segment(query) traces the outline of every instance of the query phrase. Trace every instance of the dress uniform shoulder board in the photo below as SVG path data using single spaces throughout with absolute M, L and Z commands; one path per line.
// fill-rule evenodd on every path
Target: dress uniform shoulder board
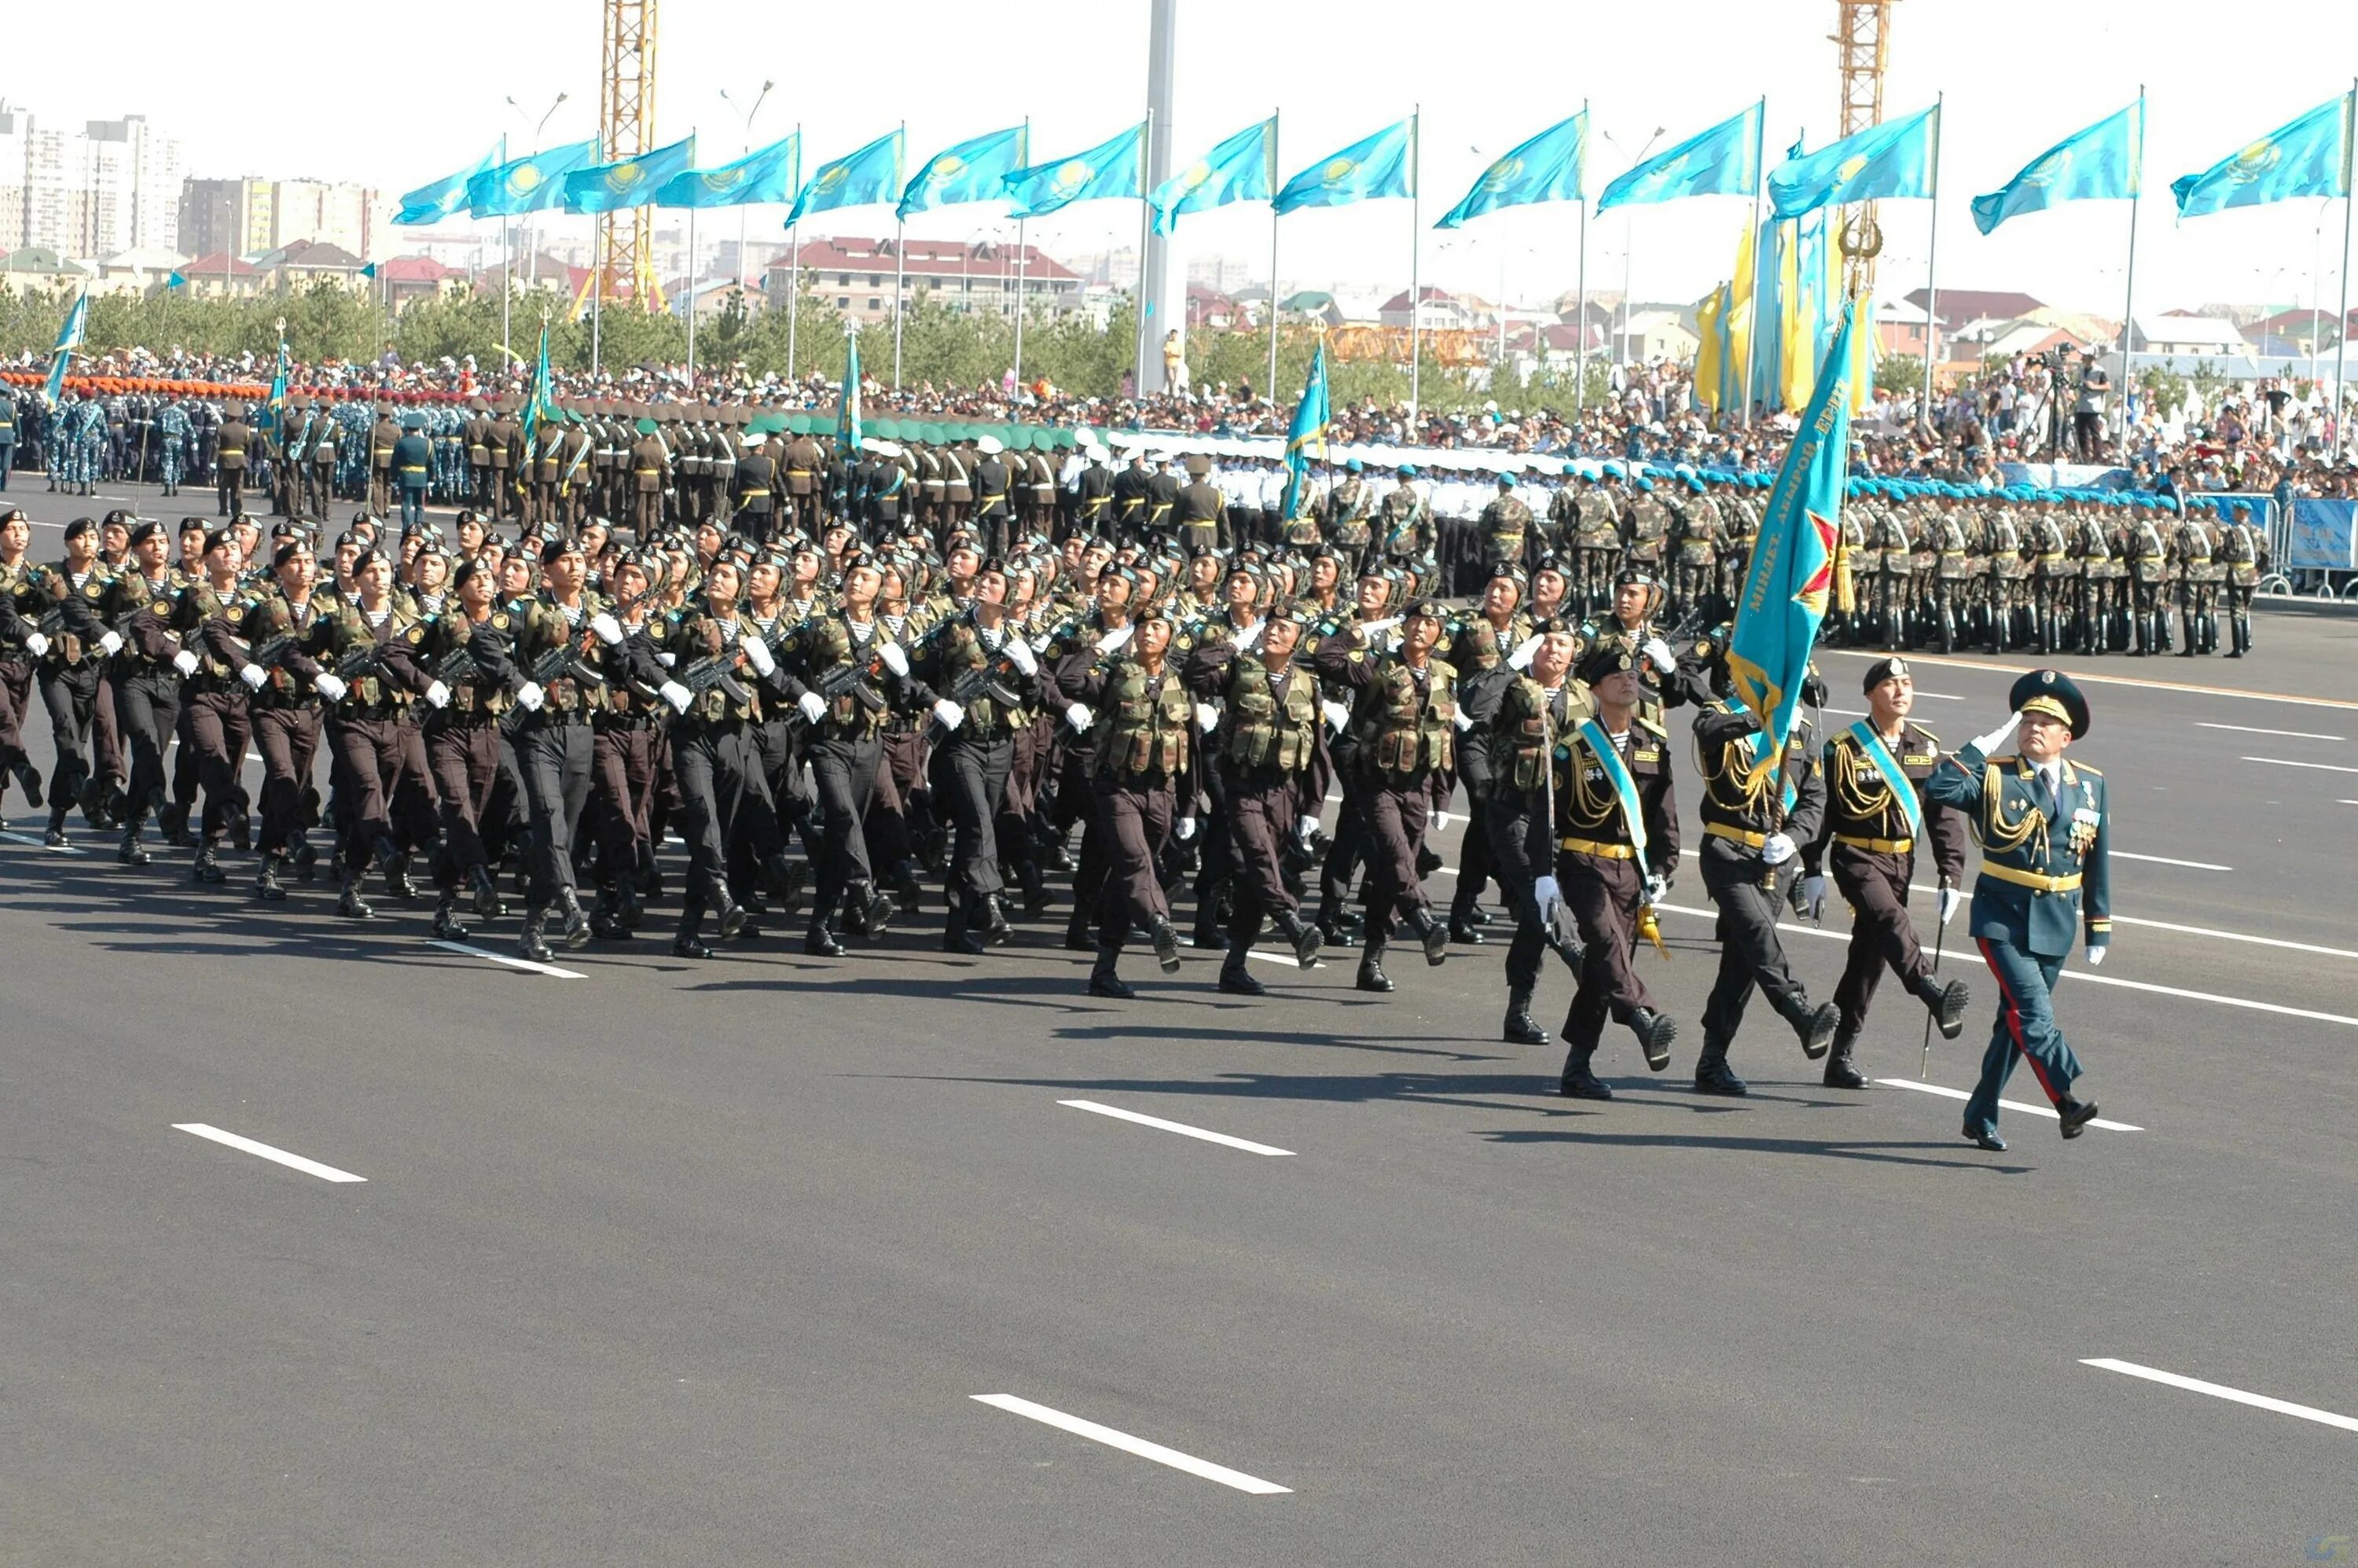
M 2104 776 L 2100 770 L 2085 763 L 2074 762 L 2069 764 L 2071 768 L 2080 774 L 2099 778 Z
M 1910 725 L 1907 733 L 1903 735 L 1903 741 L 1912 741 L 1936 752 L 1940 751 L 1941 743 L 1937 734 L 1920 726 Z
M 1638 726 L 1667 740 L 1670 733 L 1664 724 L 1640 712 L 1634 715 L 1634 721 Z

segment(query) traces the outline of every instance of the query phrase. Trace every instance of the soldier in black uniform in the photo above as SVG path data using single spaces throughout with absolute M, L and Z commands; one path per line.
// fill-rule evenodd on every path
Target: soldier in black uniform
M 217 434 L 215 455 L 219 515 L 234 517 L 243 511 L 243 489 L 246 475 L 248 456 L 256 440 L 255 434 L 243 419 L 242 406 L 232 404 L 226 411 L 226 417 Z
M 1495 703 L 1487 731 L 1488 809 L 1469 822 L 1469 833 L 1478 821 L 1488 838 L 1493 868 L 1517 924 L 1504 958 L 1509 997 L 1501 1036 L 1510 1044 L 1546 1044 L 1551 1038 L 1531 1015 L 1543 950 L 1556 941 L 1552 916 L 1543 917 L 1535 894 L 1541 876 L 1554 877 L 1549 775 L 1554 747 L 1594 710 L 1585 689 L 1570 674 L 1582 642 L 1572 621 L 1555 615 L 1534 623 L 1520 669 L 1507 669 L 1509 678 Z

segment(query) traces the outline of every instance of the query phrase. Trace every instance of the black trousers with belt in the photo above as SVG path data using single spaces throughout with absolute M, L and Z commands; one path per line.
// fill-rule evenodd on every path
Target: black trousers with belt
M 865 816 L 874 794 L 882 752 L 881 735 L 872 732 L 856 735 L 826 735 L 809 747 L 809 756 L 821 820 L 819 862 L 816 877 L 815 914 L 823 918 L 833 915 L 850 884 L 873 882 L 873 873 L 864 827 Z
M 935 791 L 944 799 L 954 828 L 950 882 L 968 920 L 979 919 L 990 898 L 1006 887 L 998 850 L 997 821 L 1014 760 L 1015 740 L 1003 730 L 994 734 L 968 736 L 963 726 L 936 747 L 931 767 Z
M 1721 946 L 1717 974 L 1704 1015 L 1705 1050 L 1716 1045 L 1724 1050 L 1734 1039 L 1756 985 L 1782 1018 L 1794 1020 L 1807 1005 L 1807 999 L 1784 954 L 1776 926 L 1800 865 L 1798 856 L 1773 869 L 1764 865 L 1758 850 L 1720 838 L 1705 837 L 1699 852 L 1705 886 L 1719 909 L 1715 934 Z
M 557 902 L 561 892 L 574 889 L 573 838 L 587 800 L 591 782 L 594 738 L 590 726 L 581 718 L 542 714 L 526 722 L 515 734 L 514 748 L 523 780 L 529 825 L 527 903 L 533 909 L 545 909 Z
M 243 691 L 207 687 L 189 692 L 183 718 L 184 745 L 193 759 L 203 796 L 200 838 L 205 845 L 219 846 L 232 820 L 244 811 L 244 796 L 241 782 L 245 752 L 252 740 L 252 725 Z
M 143 669 L 117 676 L 113 685 L 118 728 L 132 752 L 125 827 L 140 824 L 150 810 L 158 809 L 166 801 L 168 781 L 163 755 L 178 727 L 181 698 L 179 679 L 175 672 Z

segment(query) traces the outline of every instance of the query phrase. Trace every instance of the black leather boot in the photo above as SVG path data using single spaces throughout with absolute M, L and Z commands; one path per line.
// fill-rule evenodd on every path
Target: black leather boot
M 1158 916 L 1149 929 L 1149 939 L 1162 970 L 1166 974 L 1176 974 L 1181 968 L 1180 943 L 1177 932 L 1166 916 Z
M 568 950 L 578 950 L 588 944 L 591 935 L 590 919 L 579 903 L 577 891 L 569 886 L 561 886 L 558 891 L 558 908 L 563 923 L 563 944 Z
M 1653 1010 L 1639 1009 L 1633 1014 L 1631 1025 L 1650 1070 L 1658 1073 L 1665 1070 L 1669 1064 L 1671 1046 L 1678 1033 L 1675 1021 Z
M 1293 946 L 1299 968 L 1309 968 L 1314 964 L 1324 943 L 1324 935 L 1316 925 L 1303 920 L 1297 911 L 1286 910 L 1279 913 L 1275 918 L 1276 926 Z
M 806 953 L 812 957 L 835 957 L 843 956 L 846 950 L 832 930 L 830 913 L 822 911 L 815 914 L 806 935 Z
M 359 876 L 348 871 L 341 880 L 341 893 L 336 912 L 341 916 L 351 919 L 364 920 L 372 918 L 373 910 L 361 896 Z
M 1963 979 L 1954 979 L 1942 984 L 1928 978 L 1918 993 L 1931 1013 L 1942 1040 L 1954 1040 L 1962 1033 L 1969 1000 L 1968 988 Z
M 1063 945 L 1067 950 L 1094 952 L 1098 946 L 1091 933 L 1091 922 L 1086 910 L 1076 908 L 1068 921 Z
M 1567 1098 L 1602 1101 L 1614 1099 L 1614 1090 L 1593 1074 L 1590 1065 L 1595 1048 L 1594 1044 L 1584 1046 L 1575 1044 L 1569 1052 L 1559 1080 L 1558 1092 Z
M 1693 1087 L 1698 1093 L 1741 1098 L 1748 1093 L 1748 1087 L 1729 1066 L 1726 1060 L 1726 1044 L 1707 1040 L 1696 1069 Z
M 1526 1045 L 1542 1045 L 1550 1043 L 1551 1035 L 1532 1019 L 1530 1009 L 1533 994 L 1528 990 L 1511 990 L 1502 1028 L 1502 1039 L 1507 1043 Z
M 135 816 L 124 824 L 117 857 L 119 862 L 127 866 L 144 866 L 151 863 L 152 856 L 141 842 L 142 822 Z
M 1097 949 L 1097 959 L 1088 977 L 1087 991 L 1090 996 L 1117 1000 L 1135 1000 L 1135 990 L 1117 976 L 1116 969 L 1120 949 L 1101 943 Z
M 281 881 L 282 858 L 276 855 L 265 855 L 258 871 L 254 891 L 255 898 L 266 902 L 282 902 L 287 897 Z
M 225 881 L 225 875 L 219 865 L 215 849 L 208 843 L 199 849 L 192 869 L 192 878 L 197 883 L 218 884 Z
M 1437 967 L 1443 964 L 1447 957 L 1450 935 L 1445 926 L 1434 917 L 1429 909 L 1420 908 L 1411 913 L 1405 921 L 1408 927 L 1420 940 L 1428 966 Z
M 1858 1030 L 1846 1022 L 1834 1036 L 1822 1081 L 1828 1087 L 1855 1090 L 1866 1087 L 1866 1081 L 1855 1064 L 1854 1054 Z
M 526 960 L 545 964 L 551 960 L 553 955 L 542 935 L 548 912 L 543 907 L 527 907 L 518 938 L 517 953 Z
M 944 951 L 972 957 L 983 956 L 987 946 L 970 927 L 965 904 L 954 902 L 949 907 L 941 945 Z
M 470 873 L 473 897 L 473 912 L 480 920 L 498 919 L 504 915 L 504 907 L 495 881 L 488 867 L 479 865 Z
M 457 918 L 456 908 L 458 896 L 456 889 L 445 889 L 438 894 L 432 925 L 433 935 L 438 940 L 461 942 L 467 940 L 471 931 Z
M 1250 929 L 1240 926 L 1232 934 L 1217 980 L 1218 989 L 1225 993 L 1252 997 L 1265 996 L 1267 989 L 1249 971 L 1247 957 L 1258 930 L 1259 921 L 1254 921 Z
M 1826 1002 L 1811 1009 L 1804 999 L 1789 1017 L 1800 1042 L 1806 1059 L 1814 1061 L 1824 1057 L 1840 1027 L 1842 1014 L 1834 1003 Z
M 1369 937 L 1364 946 L 1355 982 L 1356 988 L 1364 991 L 1389 993 L 1394 989 L 1394 984 L 1384 972 L 1381 962 L 1386 946 L 1384 938 Z
M 707 960 L 714 957 L 714 949 L 700 939 L 699 930 L 705 909 L 701 900 L 690 897 L 684 903 L 679 924 L 671 947 L 675 957 L 694 961 Z

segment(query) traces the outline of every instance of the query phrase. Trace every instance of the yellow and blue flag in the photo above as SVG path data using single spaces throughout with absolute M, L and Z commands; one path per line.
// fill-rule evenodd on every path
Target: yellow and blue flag
M 1015 169 L 1005 177 L 1002 189 L 1015 208 L 1011 215 L 1019 220 L 1038 217 L 1080 200 L 1141 197 L 1146 129 L 1143 122 L 1087 150 L 1069 157 Z
M 2344 93 L 2263 136 L 2201 173 L 2187 175 L 2172 182 L 2171 189 L 2180 218 L 2301 197 L 2350 195 L 2351 135 L 2353 95 Z
M 549 421 L 562 422 L 562 416 L 555 404 L 549 362 L 549 328 L 545 319 L 540 335 L 535 368 L 522 416 L 522 440 L 525 449 L 529 451 L 542 423 Z
M 1757 102 L 1739 114 L 1650 158 L 1610 183 L 1597 200 L 1598 212 L 1628 203 L 1650 203 L 1704 195 L 1753 195 L 1759 178 L 1762 103 Z
M 836 435 L 838 455 L 847 463 L 856 460 L 863 441 L 860 388 L 861 377 L 855 330 L 847 333 L 847 360 L 842 382 Z
M 263 427 L 275 436 L 283 431 L 289 375 L 290 359 L 289 345 L 282 335 L 278 344 L 275 372 L 269 389 Z
M 475 178 L 490 172 L 495 167 L 497 148 L 488 151 L 472 168 L 414 189 L 400 197 L 401 208 L 392 222 L 399 226 L 438 222 L 467 208 L 469 189 Z
M 2139 102 L 2079 132 L 2040 154 L 1998 190 L 1974 198 L 1970 205 L 1978 230 L 1986 235 L 2008 218 L 2071 200 L 2134 198 L 2141 186 L 2144 103 Z
M 655 191 L 653 205 L 671 209 L 791 203 L 800 186 L 799 132 L 729 163 L 708 170 L 687 169 L 673 176 Z
M 1413 115 L 1352 144 L 1289 178 L 1274 199 L 1275 211 L 1281 215 L 1302 208 L 1337 206 L 1368 200 L 1414 195 L 1418 130 L 1417 116 Z
M 565 181 L 565 210 L 571 212 L 597 213 L 652 205 L 657 190 L 674 178 L 691 169 L 695 157 L 694 134 L 670 145 L 568 174 Z
M 598 153 L 595 140 L 587 140 L 535 153 L 501 165 L 471 178 L 466 190 L 470 215 L 476 218 L 508 216 L 557 208 L 563 202 L 567 176 L 591 164 Z
M 64 380 L 73 352 L 82 342 L 86 328 L 88 306 L 87 287 L 76 297 L 62 323 L 53 351 L 53 358 L 46 389 L 49 402 L 54 406 L 61 396 Z
M 804 215 L 838 209 L 896 201 L 902 187 L 904 130 L 898 128 L 841 158 L 822 165 L 795 197 L 784 224 L 793 228 Z
M 932 157 L 908 183 L 896 210 L 896 217 L 903 222 L 913 215 L 939 207 L 999 200 L 1004 193 L 1006 178 L 1022 167 L 1028 155 L 1028 126 L 1015 126 L 964 140 Z
M 1847 478 L 1855 299 L 1845 302 L 1833 347 L 1822 367 L 1815 390 L 1771 490 L 1730 636 L 1727 661 L 1737 699 L 1760 721 L 1762 738 L 1755 743 L 1755 776 L 1767 776 L 1778 765 L 1791 728 L 1817 631 L 1826 612 L 1833 588 L 1840 510 Z
M 1585 110 L 1515 146 L 1490 165 L 1459 203 L 1433 225 L 1439 229 L 1456 229 L 1468 218 L 1506 207 L 1583 197 L 1588 114 Z
M 1181 213 L 1206 211 L 1238 200 L 1270 200 L 1275 182 L 1276 125 L 1274 115 L 1223 140 L 1206 155 L 1156 188 L 1152 194 L 1155 232 L 1168 234 L 1174 232 Z
M 1326 458 L 1330 407 L 1323 341 L 1315 346 L 1303 393 L 1292 418 L 1285 451 L 1285 462 L 1288 473 L 1282 498 L 1282 520 L 1289 523 L 1297 517 L 1307 493 L 1308 465 L 1313 449 L 1321 461 Z
M 1869 127 L 1812 153 L 1790 159 L 1768 173 L 1767 187 L 1775 218 L 1790 221 L 1826 205 L 1884 199 L 1931 197 L 1937 169 L 1941 110 L 1938 104 L 1914 114 Z

